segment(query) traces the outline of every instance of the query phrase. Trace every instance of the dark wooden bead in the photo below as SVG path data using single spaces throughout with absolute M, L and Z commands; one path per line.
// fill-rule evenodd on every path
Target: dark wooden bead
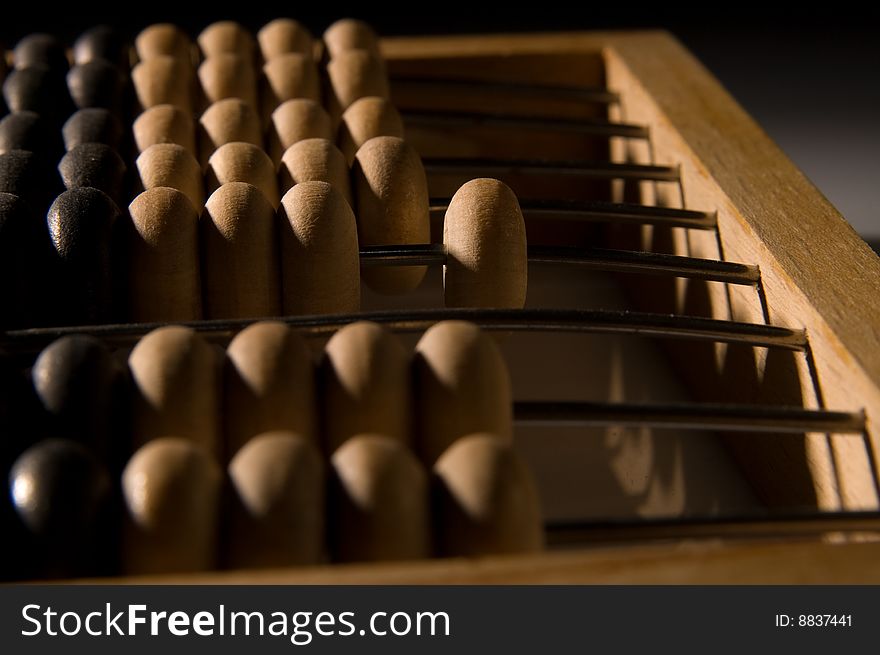
M 122 34 L 108 25 L 100 25 L 87 30 L 78 37 L 73 46 L 73 58 L 76 65 L 99 59 L 108 61 L 122 70 L 130 66 L 129 53 L 129 44 Z
M 99 143 L 83 143 L 68 151 L 61 160 L 58 167 L 64 186 L 68 189 L 80 187 L 91 187 L 102 190 L 116 202 L 121 202 L 126 169 L 125 163 L 117 152 L 108 145 Z
M 57 38 L 49 34 L 41 33 L 35 33 L 22 38 L 17 44 L 13 52 L 13 62 L 16 69 L 20 69 L 37 65 L 61 71 L 66 71 L 69 65 L 64 46 Z
M 50 247 L 46 225 L 41 213 L 37 214 L 28 203 L 16 195 L 0 192 L 0 276 L 5 280 L 15 280 L 14 284 L 0 285 L 0 326 L 5 328 L 30 327 L 41 324 L 45 302 L 45 279 L 49 262 Z M 0 424 L 0 440 L 5 439 L 4 429 Z
M 114 238 L 113 227 L 120 213 L 116 203 L 105 193 L 92 187 L 77 187 L 66 191 L 58 196 L 50 208 L 46 218 L 53 252 L 52 278 L 46 299 L 53 307 L 52 323 L 73 325 L 105 322 L 113 312 L 111 307 L 113 280 L 111 251 Z
M 122 108 L 125 89 L 125 79 L 120 71 L 111 63 L 102 59 L 96 59 L 85 63 L 76 65 L 70 69 L 67 75 L 67 81 L 69 92 L 74 104 L 77 108 L 102 107 L 117 112 Z
M 48 577 L 93 575 L 106 571 L 115 532 L 112 528 L 114 511 L 113 485 L 107 471 L 87 449 L 72 440 L 49 439 L 40 442 L 25 451 L 13 464 L 9 477 L 9 488 L 13 507 L 26 533 L 28 546 L 38 563 L 36 574 Z
M 118 470 L 129 445 L 123 437 L 122 408 L 127 390 L 124 385 L 125 370 L 120 362 L 100 340 L 87 335 L 71 335 L 56 340 L 42 351 L 33 366 L 31 375 L 34 389 L 44 411 L 46 433 L 79 442 L 85 446 L 112 470 Z
M 68 151 L 83 143 L 103 143 L 118 151 L 122 143 L 123 129 L 119 120 L 107 109 L 94 107 L 77 110 L 64 124 L 62 131 L 65 147 Z
M 37 113 L 30 111 L 21 111 L 5 116 L 0 122 L 0 153 L 11 150 L 27 150 L 38 154 L 48 163 L 54 164 L 61 155 L 61 149 L 55 132 L 49 123 L 40 117 Z
M 3 83 L 3 95 L 11 112 L 34 111 L 57 126 L 72 113 L 72 102 L 69 95 L 66 82 L 63 74 L 47 67 L 36 65 L 12 71 Z
M 28 204 L 36 215 L 44 214 L 53 198 L 62 190 L 58 174 L 47 165 L 44 159 L 34 152 L 22 150 L 10 150 L 0 155 L 0 192 L 13 194 L 19 197 Z

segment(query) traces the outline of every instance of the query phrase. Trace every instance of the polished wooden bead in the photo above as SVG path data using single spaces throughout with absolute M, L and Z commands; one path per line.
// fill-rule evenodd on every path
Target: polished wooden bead
M 46 301 L 43 287 L 48 258 L 48 237 L 45 224 L 30 204 L 17 195 L 0 191 L 0 274 L 4 280 L 15 280 L 15 284 L 0 285 L 0 324 L 4 329 L 30 327 L 38 324 L 43 312 L 43 305 Z M 9 440 L 17 438 L 9 431 L 4 431 L 0 424 L 0 432 Z M 6 156 L 0 155 L 0 163 Z
M 110 318 L 113 282 L 111 251 L 113 226 L 121 212 L 110 197 L 100 190 L 88 187 L 78 187 L 66 191 L 59 195 L 50 208 L 47 217 L 50 238 L 54 253 L 53 277 L 51 295 L 55 310 L 55 322 L 70 325 L 101 322 Z
M 11 150 L 0 154 L 0 192 L 14 194 L 26 202 L 35 216 L 42 216 L 56 195 L 63 189 L 57 171 L 49 167 L 43 158 L 34 152 L 21 150 Z
M 252 144 L 240 142 L 232 142 L 220 146 L 209 159 L 205 174 L 206 189 L 209 194 L 227 182 L 247 182 L 257 187 L 276 209 L 280 201 L 276 171 L 272 161 L 261 148 Z
M 430 466 L 453 443 L 461 437 L 478 432 L 489 432 L 501 439 L 512 440 L 512 397 L 510 381 L 505 362 L 494 340 L 475 325 L 464 321 L 442 321 L 428 329 L 416 345 L 413 367 L 415 391 L 418 450 L 423 460 Z
M 202 316 L 201 281 L 198 236 L 198 224 L 199 212 L 185 194 L 173 188 L 158 186 L 138 194 L 129 207 L 131 225 L 128 252 L 129 275 L 128 318 L 135 322 L 167 322 L 200 320 Z
M 349 204 L 353 206 L 349 169 L 341 152 L 328 139 L 312 138 L 296 142 L 287 149 L 282 157 L 279 169 L 279 188 L 282 195 L 296 184 L 311 181 L 320 181 L 329 183 L 340 192 Z
M 259 118 L 253 107 L 237 98 L 228 98 L 217 102 L 206 109 L 199 120 L 199 145 L 200 161 L 204 166 L 216 149 L 225 143 L 236 142 L 243 142 L 262 147 L 263 141 Z
M 168 23 L 157 23 L 149 26 L 140 32 L 135 40 L 135 47 L 138 58 L 143 61 L 159 56 L 169 56 L 181 59 L 189 65 L 192 60 L 192 44 L 187 34 L 175 25 Z
M 121 70 L 128 69 L 130 62 L 129 43 L 121 33 L 109 25 L 99 25 L 85 31 L 78 37 L 73 46 L 73 59 L 76 64 L 82 64 L 96 60 L 104 60 L 112 64 Z
M 228 457 L 232 457 L 253 437 L 264 432 L 281 431 L 292 432 L 318 446 L 318 421 L 314 383 L 315 370 L 310 351 L 303 337 L 282 323 L 265 321 L 253 324 L 241 331 L 228 346 L 226 353 L 225 382 L 225 426 Z
M 384 63 L 376 54 L 365 50 L 346 50 L 335 55 L 327 65 L 328 84 L 326 105 L 336 127 L 343 112 L 358 99 L 366 97 L 390 97 L 390 86 Z
M 447 261 L 444 267 L 444 299 L 447 307 L 466 307 L 522 309 L 526 300 L 528 261 L 525 225 L 517 198 L 510 188 L 498 180 L 483 178 L 469 181 L 458 190 L 451 200 L 444 219 L 443 241 L 447 249 Z
M 348 325 L 336 332 L 326 345 L 320 371 L 320 389 L 325 445 L 327 451 L 332 453 L 347 440 L 359 434 L 374 433 L 392 438 L 411 448 L 414 444 L 410 368 L 410 354 L 397 337 L 379 324 L 365 321 L 360 321 Z
M 114 536 L 113 523 L 113 486 L 106 470 L 91 453 L 80 444 L 64 439 L 47 439 L 32 446 L 17 459 L 9 472 L 9 489 L 14 509 L 25 530 L 27 555 L 38 563 L 35 575 L 54 578 L 105 574 L 112 572 Z
M 264 122 L 268 122 L 272 113 L 279 105 L 288 100 L 298 98 L 305 98 L 320 103 L 322 99 L 320 83 L 316 65 L 310 56 L 298 53 L 287 53 L 270 60 L 263 67 L 261 102 Z
M 85 63 L 74 65 L 67 74 L 67 84 L 72 99 L 76 108 L 102 107 L 119 114 L 124 104 L 126 80 L 118 68 L 109 62 L 101 59 L 95 59 Z
M 58 166 L 62 181 L 67 189 L 79 187 L 90 187 L 102 190 L 116 202 L 121 202 L 123 196 L 126 167 L 124 162 L 118 153 L 108 145 L 99 143 L 83 143 L 68 151 L 61 160 Z
M 212 457 L 219 459 L 222 449 L 220 420 L 221 398 L 221 358 L 217 350 L 190 328 L 178 326 L 169 326 L 153 330 L 140 340 L 130 354 L 128 362 L 132 380 L 132 425 L 134 446 L 138 447 L 155 439 L 172 435 L 196 444 Z
M 450 557 L 467 557 L 534 552 L 541 550 L 544 542 L 540 503 L 535 483 L 530 471 L 510 443 L 491 434 L 476 434 L 459 439 L 442 454 L 434 466 L 435 532 L 438 555 Z
M 139 179 L 143 189 L 147 190 L 157 187 L 169 187 L 183 192 L 195 208 L 200 211 L 204 203 L 204 186 L 201 168 L 191 153 L 181 145 L 170 143 L 161 143 L 150 146 L 139 155 L 136 161 Z
M 352 170 L 359 240 L 361 246 L 430 243 L 429 201 L 426 176 L 419 156 L 411 146 L 401 139 L 394 137 L 376 137 L 367 142 L 358 150 Z M 363 279 L 371 288 L 381 293 L 392 294 L 406 293 L 419 286 L 427 270 L 425 266 L 367 268 L 363 273 Z
M 46 33 L 36 33 L 24 37 L 16 45 L 12 53 L 13 63 L 16 69 L 21 69 L 33 66 L 40 66 L 62 72 L 66 71 L 69 65 L 64 45 L 54 36 Z
M 246 28 L 234 21 L 226 20 L 215 22 L 206 27 L 197 38 L 197 42 L 204 57 L 209 58 L 216 55 L 226 53 L 236 54 L 246 58 L 249 62 L 253 62 L 255 48 L 254 37 Z
M 360 263 L 355 219 L 350 207 L 342 195 L 327 182 L 302 182 L 289 190 L 284 196 L 278 209 L 278 220 L 281 236 L 282 307 L 285 314 L 311 314 L 358 312 L 360 305 Z
M 310 31 L 297 21 L 289 18 L 279 18 L 268 23 L 259 30 L 257 37 L 263 59 L 267 62 L 288 53 L 296 53 L 313 57 L 313 39 Z
M 292 432 L 275 431 L 256 436 L 239 450 L 228 467 L 232 490 L 227 516 L 224 565 L 231 568 L 259 568 L 303 565 L 320 563 L 325 558 L 325 478 L 324 465 L 319 452 L 312 442 Z
M 9 74 L 3 84 L 3 95 L 10 112 L 33 111 L 54 125 L 58 125 L 66 119 L 73 110 L 73 106 L 64 77 L 63 73 L 43 66 L 33 65 L 26 68 L 16 69 Z
M 102 108 L 87 108 L 76 111 L 64 124 L 62 131 L 65 147 L 68 151 L 81 144 L 88 143 L 104 143 L 119 152 L 122 146 L 123 130 L 118 118 L 109 110 Z
M 63 152 L 55 131 L 51 123 L 41 118 L 39 114 L 31 111 L 20 111 L 6 116 L 0 119 L 0 153 L 12 150 L 20 150 L 31 151 L 41 158 L 44 163 L 53 165 Z
M 31 373 L 34 388 L 46 419 L 45 428 L 49 434 L 73 440 L 83 445 L 104 463 L 117 462 L 128 445 L 122 425 L 126 374 L 123 366 L 99 339 L 85 335 L 72 335 L 59 338 L 41 351 L 34 364 Z
M 375 97 L 363 97 L 352 103 L 343 114 L 337 135 L 337 143 L 350 166 L 358 149 L 369 140 L 378 136 L 390 136 L 404 138 L 404 128 L 402 119 L 393 104 L 387 98 Z
M 191 65 L 185 61 L 168 55 L 159 55 L 142 61 L 133 68 L 131 76 L 140 110 L 145 110 L 157 105 L 166 104 L 174 105 L 191 114 L 194 108 L 194 75 Z
M 256 110 L 258 106 L 256 77 L 252 62 L 244 56 L 223 52 L 213 55 L 204 60 L 198 68 L 198 76 L 206 106 L 227 98 L 238 98 Z
M 332 140 L 332 128 L 330 118 L 321 106 L 314 101 L 302 98 L 285 101 L 272 114 L 269 130 L 269 153 L 274 162 L 279 162 L 285 151 L 292 145 L 300 140 L 312 138 L 323 138 Z
M 332 456 L 329 517 L 332 555 L 339 561 L 369 561 L 423 559 L 432 553 L 428 484 L 427 475 L 418 460 L 398 440 L 378 435 L 360 435 L 346 441 Z
M 168 104 L 160 104 L 146 110 L 134 121 L 133 132 L 137 151 L 142 152 L 153 145 L 161 143 L 173 143 L 182 146 L 194 156 L 197 155 L 194 121 L 189 113 L 178 107 Z
M 204 571 L 214 569 L 218 562 L 219 510 L 222 485 L 222 474 L 219 466 L 203 448 L 186 439 L 163 437 L 146 444 L 132 456 L 122 476 L 122 488 L 126 512 L 123 536 L 122 563 L 124 572 L 131 574 L 170 573 Z
M 343 53 L 351 50 L 365 50 L 379 56 L 379 38 L 368 23 L 357 19 L 345 18 L 336 21 L 327 28 L 323 35 L 323 41 L 326 53 L 331 59 Z
M 208 199 L 201 217 L 204 303 L 206 318 L 253 318 L 279 315 L 280 306 L 280 274 L 274 208 L 256 186 L 242 182 L 230 182 L 217 189 Z

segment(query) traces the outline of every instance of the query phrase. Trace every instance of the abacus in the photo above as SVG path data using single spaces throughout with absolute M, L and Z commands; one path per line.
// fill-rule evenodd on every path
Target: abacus
M 69 49 L 49 34 L 25 36 L 8 55 L 2 89 L 7 113 L 0 123 L 0 238 L 3 284 L 2 461 L 11 489 L 3 511 L 6 579 L 44 578 L 200 582 L 876 582 L 878 511 L 877 418 L 880 402 L 876 290 L 880 262 L 834 210 L 696 61 L 669 35 L 654 32 L 452 37 L 380 38 L 360 20 L 339 20 L 317 38 L 295 20 L 278 19 L 255 33 L 227 20 L 209 25 L 195 39 L 170 23 L 147 26 L 131 43 L 109 26 L 88 30 Z

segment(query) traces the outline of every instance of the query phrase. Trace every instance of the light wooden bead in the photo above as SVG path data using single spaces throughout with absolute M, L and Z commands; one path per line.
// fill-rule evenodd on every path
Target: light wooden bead
M 281 232 L 281 255 L 283 308 L 284 315 L 358 312 L 360 305 L 360 265 L 356 223 L 351 208 L 340 193 L 326 182 L 303 182 L 293 187 L 284 195 L 278 210 L 279 224 Z
M 395 335 L 376 323 L 361 321 L 348 325 L 335 333 L 325 347 L 321 368 L 320 385 L 323 410 L 323 421 L 326 450 L 332 453 L 348 439 L 358 434 L 377 433 L 394 439 L 409 447 L 413 446 L 412 429 L 412 404 L 409 354 Z
M 353 162 L 358 149 L 369 140 L 378 136 L 390 136 L 404 138 L 404 127 L 402 119 L 396 108 L 387 98 L 375 97 L 365 97 L 357 100 L 349 106 L 343 114 L 337 135 L 337 142 L 349 165 Z
M 252 144 L 240 142 L 232 142 L 220 146 L 209 159 L 205 175 L 205 182 L 209 194 L 227 182 L 246 182 L 257 187 L 276 209 L 280 201 L 276 171 L 272 161 L 261 148 Z
M 132 226 L 128 253 L 129 277 L 129 319 L 135 322 L 158 322 L 193 321 L 202 319 L 201 287 L 198 239 L 198 211 L 184 193 L 170 187 L 159 186 L 147 190 L 136 197 L 129 207 Z
M 316 447 L 308 440 L 292 432 L 270 432 L 251 439 L 234 457 L 228 468 L 233 491 L 232 506 L 228 514 L 224 564 L 231 568 L 279 567 L 320 563 L 325 556 L 325 474 L 322 459 Z
M 169 56 L 178 58 L 190 63 L 192 55 L 192 45 L 188 35 L 175 25 L 168 23 L 152 24 L 139 33 L 135 40 L 135 49 L 139 59 L 143 61 L 160 56 Z
M 353 206 L 349 169 L 344 157 L 337 147 L 327 139 L 314 138 L 299 141 L 288 148 L 282 157 L 279 169 L 279 185 L 282 194 L 298 183 L 310 181 L 321 181 L 329 183 L 342 193 L 349 205 Z
M 337 124 L 343 112 L 358 99 L 365 97 L 379 97 L 390 98 L 390 86 L 384 63 L 376 54 L 365 50 L 346 50 L 335 55 L 327 65 L 328 82 L 327 95 L 327 105 L 334 124 Z
M 161 104 L 150 108 L 140 114 L 133 124 L 133 130 L 137 151 L 142 152 L 154 144 L 173 143 L 182 146 L 194 156 L 197 154 L 195 142 L 195 129 L 193 120 L 190 114 L 173 105 L 167 104 Z
M 257 109 L 257 89 L 256 78 L 252 63 L 245 57 L 239 55 L 227 53 L 222 53 L 207 57 L 198 68 L 198 76 L 205 100 L 209 105 L 226 98 L 238 98 L 253 108 Z
M 330 118 L 320 104 L 312 100 L 306 99 L 292 99 L 281 104 L 272 114 L 269 129 L 269 153 L 274 162 L 279 162 L 284 152 L 292 145 L 300 140 L 312 138 L 324 138 L 332 141 L 332 130 Z
M 143 189 L 147 190 L 157 187 L 169 187 L 183 192 L 195 208 L 201 208 L 204 203 L 204 187 L 201 169 L 197 161 L 187 149 L 180 145 L 172 143 L 163 143 L 150 146 L 139 155 L 136 161 L 139 176 Z
M 263 66 L 262 94 L 261 99 L 263 116 L 267 123 L 272 113 L 279 105 L 288 100 L 298 98 L 304 98 L 312 100 L 318 103 L 322 102 L 320 81 L 315 63 L 309 56 L 298 53 L 287 53 L 270 60 Z
M 507 441 L 512 438 L 512 400 L 509 376 L 502 356 L 493 339 L 474 324 L 462 321 L 443 321 L 428 329 L 417 344 L 413 361 L 416 396 L 416 412 L 418 448 L 423 460 L 430 465 L 456 440 L 466 435 L 481 432 L 489 432 Z
M 210 570 L 216 567 L 219 507 L 222 481 L 222 474 L 218 465 L 203 449 L 189 441 L 177 438 L 162 438 L 145 445 L 132 456 L 122 476 L 122 486 L 127 515 L 123 537 L 123 570 L 129 574 L 172 573 Z
M 521 309 L 526 301 L 528 261 L 525 224 L 516 195 L 503 183 L 494 179 L 482 178 L 469 181 L 458 190 L 451 200 L 445 215 L 443 237 L 447 252 L 447 261 L 444 267 L 444 298 L 447 307 L 509 308 Z
M 217 189 L 207 201 L 202 216 L 202 240 L 204 308 L 207 318 L 252 318 L 279 315 L 280 283 L 273 207 L 256 186 L 241 182 L 230 182 Z
M 215 150 L 223 144 L 233 142 L 242 142 L 249 143 L 262 147 L 263 141 L 259 118 L 253 108 L 238 98 L 228 98 L 219 101 L 207 108 L 199 120 L 199 142 L 200 162 L 205 165 Z
M 369 25 L 361 20 L 348 18 L 338 20 L 329 26 L 323 34 L 323 41 L 328 57 L 333 58 L 346 51 L 353 50 L 366 50 L 379 55 L 379 38 Z
M 258 32 L 257 37 L 263 59 L 268 62 L 275 58 L 288 53 L 298 53 L 312 57 L 313 39 L 311 33 L 300 22 L 287 18 L 279 18 L 268 23 Z
M 400 441 L 379 435 L 360 435 L 345 442 L 332 456 L 330 527 L 333 554 L 339 561 L 370 561 L 420 559 L 431 556 L 431 540 L 427 475 L 421 465 Z
M 413 148 L 401 139 L 394 137 L 377 137 L 367 142 L 358 150 L 352 170 L 359 239 L 361 246 L 382 245 L 422 244 L 430 242 L 429 198 L 425 173 L 420 158 Z M 404 293 L 415 289 L 421 282 L 427 270 L 426 266 L 370 268 L 363 271 L 364 281 L 373 289 L 381 293 L 391 294 Z
M 302 337 L 282 323 L 266 321 L 253 324 L 239 333 L 227 347 L 225 374 L 225 418 L 227 453 L 232 456 L 257 434 L 278 430 L 292 432 L 317 445 L 318 441 L 317 413 L 314 383 L 315 372 L 310 350 Z
M 193 73 L 190 65 L 180 59 L 164 55 L 160 55 L 140 62 L 132 71 L 131 75 L 138 102 L 142 111 L 158 105 L 165 104 L 174 105 L 191 114 L 193 110 Z
M 209 58 L 218 54 L 227 53 L 237 54 L 252 62 L 254 55 L 254 39 L 250 32 L 237 22 L 227 20 L 212 23 L 201 32 L 197 38 L 197 42 L 204 57 Z
M 534 552 L 542 549 L 544 540 L 540 501 L 531 472 L 510 444 L 490 434 L 477 434 L 458 439 L 438 460 L 434 467 L 435 485 L 435 535 L 438 554 L 442 556 L 481 556 L 501 554 Z
M 155 329 L 142 338 L 131 352 L 128 362 L 132 378 L 133 406 L 132 426 L 133 440 L 136 447 L 161 437 L 173 436 L 187 439 L 203 448 L 213 457 L 217 457 L 221 451 L 220 426 L 220 359 L 215 349 L 190 328 L 178 326 L 169 326 Z

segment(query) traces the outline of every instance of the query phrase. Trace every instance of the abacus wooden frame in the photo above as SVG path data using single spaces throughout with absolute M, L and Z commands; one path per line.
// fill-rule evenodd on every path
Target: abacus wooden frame
M 877 462 L 880 445 L 880 306 L 876 291 L 880 286 L 880 261 L 831 205 L 707 71 L 671 36 L 662 32 L 589 33 L 393 38 L 381 41 L 392 75 L 399 64 L 420 61 L 519 55 L 550 55 L 575 67 L 587 57 L 601 56 L 609 88 L 621 95 L 628 123 L 648 126 L 656 159 L 650 163 L 678 167 L 689 208 L 717 213 L 718 236 L 689 240 L 690 256 L 727 259 L 758 265 L 761 275 L 760 289 L 766 299 L 763 317 L 731 298 L 734 319 L 766 321 L 807 332 L 809 355 L 821 386 L 820 406 L 866 414 L 866 439 L 829 435 L 828 443 L 837 473 L 838 489 L 816 488 L 820 500 L 834 497 L 839 508 L 848 511 L 868 510 L 865 533 L 877 535 Z M 532 556 L 370 565 L 329 566 L 267 571 L 240 571 L 116 580 L 121 582 L 264 583 L 871 583 L 879 583 L 880 543 L 840 537 L 833 524 L 821 530 L 756 543 L 751 532 L 726 531 L 727 539 L 665 542 L 615 547 L 581 548 Z M 832 464 L 820 460 L 809 462 L 816 471 Z

